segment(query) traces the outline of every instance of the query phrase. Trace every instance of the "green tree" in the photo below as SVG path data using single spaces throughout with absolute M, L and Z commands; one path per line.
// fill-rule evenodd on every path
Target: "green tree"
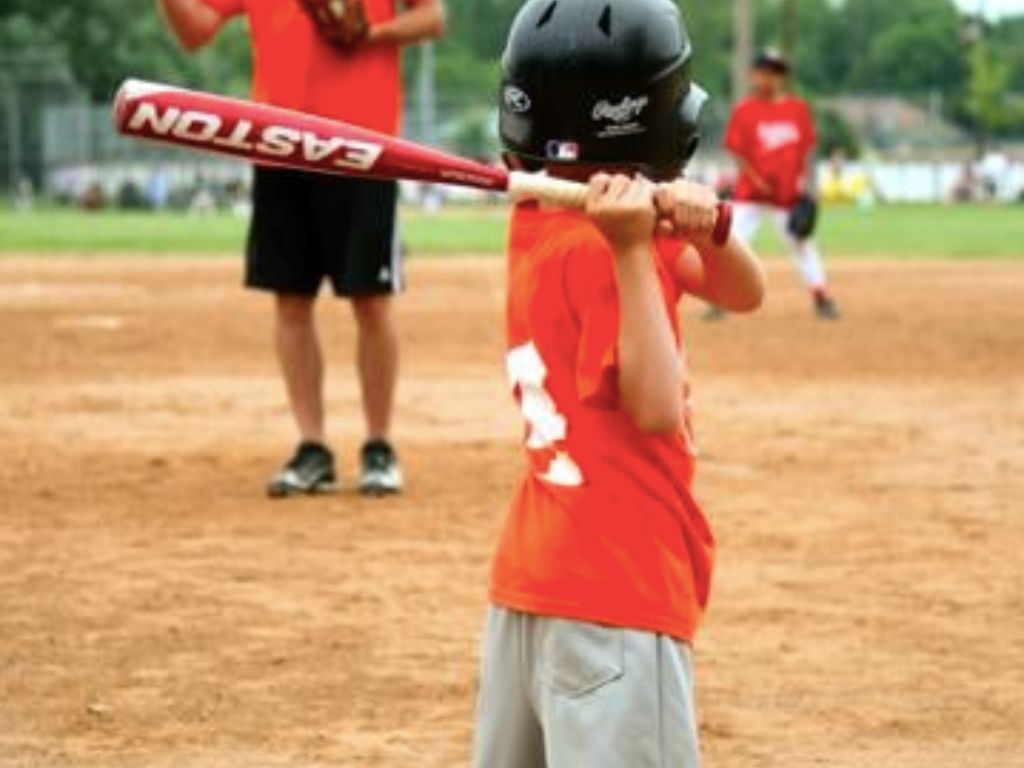
M 243 27 L 236 24 L 230 25 L 216 45 L 198 55 L 190 55 L 180 50 L 169 34 L 154 5 L 149 2 L 126 24 L 124 0 L 65 0 L 57 5 L 26 0 L 5 0 L 5 8 L 0 9 L 0 19 L 18 26 L 16 47 L 29 47 L 43 39 L 59 46 L 78 82 L 94 100 L 103 101 L 109 98 L 121 81 L 129 76 L 177 82 L 222 90 L 236 90 L 247 74 L 248 50 Z
M 861 62 L 852 72 L 852 84 L 858 91 L 895 92 L 911 95 L 921 94 L 936 89 L 955 94 L 965 83 L 967 68 L 963 48 L 958 38 L 956 26 L 951 29 L 935 24 L 920 24 L 904 23 L 884 31 L 877 36 Z
M 823 109 L 817 115 L 819 155 L 827 157 L 837 150 L 842 151 L 848 158 L 857 158 L 860 154 L 860 143 L 854 130 L 841 114 L 831 109 Z
M 692 70 L 693 77 L 712 95 L 712 109 L 724 109 L 728 107 L 731 83 L 732 31 L 731 2 L 697 2 L 681 2 L 681 10 L 693 43 L 694 55 Z
M 982 37 L 972 45 L 969 60 L 970 75 L 964 103 L 964 110 L 969 119 L 975 138 L 978 156 L 986 154 L 991 135 L 1009 126 L 1014 116 L 1006 98 L 1010 75 L 1010 67 L 1004 62 L 996 60 L 992 55 L 988 43 Z
M 992 55 L 996 60 L 1004 62 L 1009 71 L 1009 86 L 1019 93 L 1024 92 L 1024 15 L 1006 19 L 998 24 L 989 26 L 987 30 L 987 39 L 991 48 Z
M 984 123 L 992 133 L 1024 131 L 1017 114 L 994 115 L 992 103 L 1013 101 L 996 99 L 995 89 L 1024 90 L 1024 17 L 986 26 L 987 51 L 984 56 L 963 42 L 963 19 L 952 0 L 758 0 L 756 7 L 758 45 L 793 42 L 798 87 L 811 96 L 869 92 L 900 93 L 913 97 L 941 90 L 953 116 L 971 129 Z M 64 72 L 69 72 L 96 102 L 106 101 L 121 80 L 131 76 L 164 80 L 230 93 L 243 93 L 248 89 L 250 52 L 245 24 L 230 23 L 213 46 L 196 56 L 178 50 L 151 0 L 63 0 L 58 4 L 29 0 L 0 0 L 0 54 L 43 49 L 56 52 Z M 493 106 L 499 77 L 500 57 L 510 25 L 523 0 L 449 0 L 449 33 L 436 45 L 438 97 L 443 112 L 455 114 Z M 709 115 L 712 123 L 721 122 L 728 105 L 732 49 L 731 2 L 724 0 L 677 0 L 692 36 L 695 53 L 693 75 L 714 97 Z M 419 60 L 413 51 L 407 58 L 407 85 L 414 83 Z M 125 20 L 126 5 L 131 9 L 131 19 Z

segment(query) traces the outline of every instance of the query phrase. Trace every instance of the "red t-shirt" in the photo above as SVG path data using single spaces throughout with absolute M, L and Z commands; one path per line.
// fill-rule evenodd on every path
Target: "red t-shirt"
M 652 435 L 641 432 L 619 405 L 617 366 L 619 326 L 618 292 L 612 250 L 596 227 L 581 214 L 520 205 L 514 213 L 510 238 L 507 322 L 509 378 L 526 420 L 526 466 L 501 536 L 492 571 L 491 599 L 498 605 L 525 612 L 664 633 L 682 640 L 692 640 L 708 600 L 714 545 L 710 529 L 690 490 L 695 466 L 688 427 L 674 435 Z M 654 255 L 666 309 L 678 336 L 677 304 L 683 294 L 671 271 L 685 246 L 681 241 L 661 237 Z
M 390 134 L 399 132 L 401 88 L 399 48 L 392 44 L 364 44 L 348 52 L 340 51 L 321 36 L 298 0 L 203 0 L 224 16 L 247 15 L 252 41 L 254 75 L 253 96 L 259 101 L 344 121 Z M 364 0 L 370 24 L 391 20 L 395 15 L 396 0 Z M 423 0 L 405 0 L 404 5 L 414 5 Z
M 735 194 L 737 200 L 762 202 L 788 207 L 795 203 L 802 191 L 800 185 L 808 155 L 816 143 L 815 129 L 810 111 L 805 102 L 793 96 L 786 96 L 775 102 L 756 97 L 751 97 L 739 103 L 734 111 L 726 132 L 725 144 L 730 151 L 746 160 L 771 186 L 771 194 L 763 193 L 746 174 L 740 174 Z

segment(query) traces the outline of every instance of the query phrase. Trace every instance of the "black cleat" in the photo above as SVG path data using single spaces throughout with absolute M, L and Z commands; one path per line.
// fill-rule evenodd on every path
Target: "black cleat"
M 364 445 L 361 452 L 361 472 L 359 484 L 360 493 L 369 496 L 381 496 L 401 493 L 403 488 L 403 477 L 396 452 L 387 440 L 371 440 Z
M 291 496 L 305 494 L 309 495 L 335 493 L 337 489 L 333 455 L 329 449 L 319 443 L 303 442 L 298 447 L 294 456 L 281 470 L 272 477 L 267 486 L 267 495 L 272 498 L 286 498 Z
M 841 315 L 835 300 L 828 296 L 815 296 L 814 309 L 818 319 L 829 321 L 836 321 L 840 319 Z

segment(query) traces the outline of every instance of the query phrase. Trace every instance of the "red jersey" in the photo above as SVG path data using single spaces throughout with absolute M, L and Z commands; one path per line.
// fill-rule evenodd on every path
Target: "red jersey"
M 725 142 L 727 149 L 748 162 L 756 172 L 768 182 L 772 191 L 767 194 L 759 189 L 748 175 L 741 173 L 736 188 L 735 196 L 737 200 L 763 202 L 785 207 L 792 206 L 802 193 L 801 183 L 809 153 L 816 143 L 815 129 L 810 111 L 805 102 L 793 96 L 785 96 L 775 102 L 752 96 L 739 103 L 733 113 L 726 132 Z
M 224 16 L 247 15 L 252 41 L 254 78 L 253 97 L 258 101 L 345 121 L 389 134 L 399 133 L 401 86 L 399 48 L 393 44 L 363 44 L 348 52 L 341 51 L 322 37 L 298 0 L 203 0 Z M 377 24 L 394 18 L 396 0 L 364 0 L 370 24 Z M 405 5 L 414 5 L 422 0 L 406 0 Z
M 703 514 L 690 491 L 695 466 L 688 427 L 673 435 L 652 435 L 641 432 L 619 405 L 617 368 L 619 325 L 618 289 L 612 250 L 599 230 L 581 214 L 520 205 L 514 213 L 510 237 L 507 324 L 509 378 L 526 420 L 526 467 L 509 512 L 493 566 L 491 600 L 498 605 L 525 612 L 662 633 L 687 641 L 693 638 L 708 599 L 714 547 L 713 538 Z M 659 238 L 654 257 L 666 308 L 679 339 L 676 308 L 682 292 L 672 272 L 685 245 L 679 240 Z

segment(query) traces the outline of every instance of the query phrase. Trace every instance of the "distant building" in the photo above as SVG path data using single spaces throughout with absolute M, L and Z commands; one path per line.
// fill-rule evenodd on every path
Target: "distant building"
M 878 149 L 890 149 L 900 147 L 926 148 L 945 147 L 968 144 L 971 137 L 956 125 L 942 117 L 938 103 L 925 107 L 904 98 L 892 96 L 847 96 L 839 98 L 821 100 L 821 105 L 839 114 L 854 130 L 863 141 Z

